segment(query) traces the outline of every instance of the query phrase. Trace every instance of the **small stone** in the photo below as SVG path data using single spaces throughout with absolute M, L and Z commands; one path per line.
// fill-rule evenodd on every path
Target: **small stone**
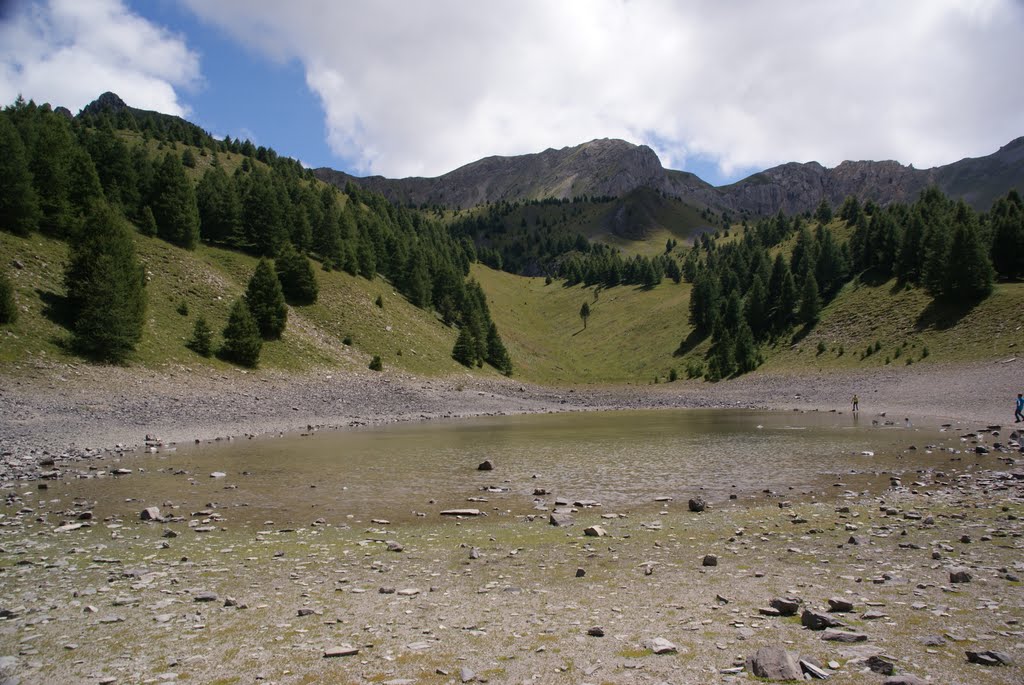
M 894 664 L 890 660 L 878 655 L 873 655 L 867 659 L 867 664 L 870 670 L 876 673 L 888 676 L 892 675 L 894 671 Z
M 868 640 L 867 635 L 860 633 L 830 629 L 826 629 L 822 634 L 821 639 L 827 641 L 848 643 L 863 642 Z
M 482 471 L 490 471 L 494 469 L 494 465 L 492 461 L 488 459 L 484 461 L 478 465 L 477 470 Z
M 556 527 L 564 527 L 573 525 L 574 522 L 572 516 L 566 513 L 552 512 L 549 516 L 549 524 Z
M 662 637 L 656 637 L 645 642 L 644 646 L 651 650 L 656 655 L 671 653 L 675 653 L 679 650 L 673 643 Z
M 812 630 L 823 630 L 827 628 L 838 627 L 843 626 L 843 623 L 825 614 L 813 611 L 809 609 L 805 609 L 801 616 L 801 621 L 802 625 Z
M 854 608 L 853 603 L 841 597 L 834 597 L 827 600 L 830 607 L 830 611 L 840 613 L 852 612 Z
M 575 576 L 576 578 L 580 578 L 585 577 L 587 571 L 583 568 L 577 568 L 575 572 Z
M 909 674 L 902 674 L 904 675 L 891 676 L 887 677 L 882 681 L 882 685 L 930 685 L 929 682 L 915 675 Z
M 216 593 L 209 591 L 198 592 L 194 597 L 194 602 L 210 602 L 217 601 L 218 597 Z
M 587 633 L 589 636 L 600 637 L 605 637 L 605 632 L 603 628 L 599 626 L 595 626 L 588 629 Z
M 688 507 L 690 512 L 698 513 L 702 512 L 706 510 L 707 504 L 703 498 L 699 497 L 695 497 L 688 500 Z
M 328 658 L 349 656 L 353 656 L 359 654 L 359 649 L 348 644 L 339 645 L 327 648 L 324 652 L 324 658 Z
M 222 478 L 226 477 L 226 473 L 217 471 L 210 473 L 210 478 Z
M 142 510 L 140 514 L 140 519 L 144 521 L 160 521 L 162 518 L 159 508 L 155 506 L 151 506 Z
M 707 567 L 716 567 L 718 564 L 718 557 L 713 554 L 708 554 L 703 557 L 702 566 Z
M 951 569 L 949 575 L 950 583 L 966 583 L 971 582 L 972 578 L 971 573 L 965 568 L 959 567 L 957 568 Z
M 786 598 L 775 598 L 770 601 L 770 606 L 779 612 L 780 615 L 785 616 L 791 616 L 796 614 L 799 609 L 801 603 L 800 599 L 788 597 Z
M 466 667 L 460 667 L 460 679 L 462 683 L 467 683 L 476 679 L 476 674 L 470 669 Z
M 584 534 L 587 536 L 596 537 L 604 537 L 608 535 L 606 531 L 603 527 L 594 525 L 589 527 L 584 530 Z
M 393 552 L 400 552 L 404 551 L 404 546 L 396 541 L 387 541 L 386 543 L 388 551 Z
M 302 617 L 309 616 L 315 614 L 315 610 L 307 607 L 297 609 L 297 616 Z

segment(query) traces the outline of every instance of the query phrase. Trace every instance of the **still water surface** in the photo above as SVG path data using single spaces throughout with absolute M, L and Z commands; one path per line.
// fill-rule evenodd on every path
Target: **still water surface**
M 213 502 L 235 522 L 307 525 L 320 516 L 332 523 L 376 518 L 415 520 L 419 511 L 434 519 L 443 508 L 470 507 L 492 512 L 526 513 L 534 509 L 534 489 L 545 488 L 548 506 L 557 497 L 600 501 L 603 511 L 623 512 L 653 507 L 656 497 L 672 497 L 677 507 L 698 493 L 711 502 L 762 495 L 762 491 L 834 493 L 837 480 L 852 489 L 865 483 L 856 474 L 908 469 L 940 460 L 936 455 L 904 451 L 911 443 L 920 447 L 942 439 L 936 429 L 872 426 L 870 418 L 857 421 L 849 414 L 708 410 L 663 410 L 551 414 L 419 423 L 216 444 L 124 459 L 122 465 L 145 470 L 128 477 L 78 481 L 73 487 L 81 497 L 122 502 L 128 497 L 145 495 L 146 505 L 169 501 L 194 507 Z M 477 465 L 487 458 L 495 463 L 494 471 L 477 471 Z M 210 478 L 213 471 L 225 472 L 225 478 Z M 508 492 L 486 492 L 492 486 Z

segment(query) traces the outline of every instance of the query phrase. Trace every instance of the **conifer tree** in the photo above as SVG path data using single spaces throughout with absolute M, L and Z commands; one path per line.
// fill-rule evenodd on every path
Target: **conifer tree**
M 150 204 L 156 223 L 159 237 L 171 243 L 187 249 L 194 249 L 199 237 L 199 215 L 195 191 L 184 170 L 180 159 L 177 155 L 167 152 L 153 179 L 154 187 Z
M 263 342 L 257 325 L 243 299 L 237 299 L 232 307 L 226 326 L 223 331 L 223 344 L 220 349 L 219 353 L 221 357 L 228 361 L 252 368 L 257 365 Z
M 200 316 L 195 322 L 192 336 L 187 345 L 191 349 L 202 356 L 207 357 L 211 356 L 213 350 L 212 339 L 212 332 L 204 317 Z
M 1000 198 L 992 208 L 992 239 L 991 256 L 993 265 L 1000 277 L 1013 280 L 1024 278 L 1024 203 L 1016 190 L 1012 190 L 1005 198 Z
M 270 262 L 261 258 L 249 282 L 245 295 L 245 299 L 262 338 L 266 340 L 279 339 L 284 330 L 287 320 L 287 309 L 280 283 Z
M 741 374 L 753 371 L 761 363 L 761 358 L 750 327 L 746 322 L 741 322 L 736 338 L 734 352 L 734 356 L 737 372 Z
M 452 357 L 461 364 L 467 367 L 472 367 L 476 362 L 476 347 L 474 339 L 469 326 L 463 325 L 460 330 L 452 351 Z
M 994 278 L 993 269 L 986 250 L 981 242 L 976 218 L 973 211 L 962 200 L 958 202 L 954 218 L 954 230 L 951 243 L 942 294 L 948 299 L 978 300 L 985 297 L 992 292 Z
M 86 356 L 103 361 L 123 362 L 141 338 L 146 304 L 144 270 L 136 258 L 132 238 L 123 222 L 105 202 L 94 202 L 88 210 L 82 227 L 71 237 L 69 262 L 64 273 L 69 310 L 75 314 L 72 326 L 74 347 Z
M 155 218 L 149 205 L 145 205 L 142 210 L 139 228 L 141 234 L 147 236 L 152 237 L 157 235 L 157 227 Z
M 41 214 L 25 147 L 18 131 L 5 113 L 0 113 L 0 150 L 4 150 L 0 157 L 0 230 L 4 230 L 20 236 L 27 236 L 38 228 Z
M 14 323 L 17 319 L 18 312 L 14 295 L 14 290 L 13 285 L 4 271 L 0 271 L 0 325 L 5 324 Z
M 286 243 L 275 261 L 275 269 L 285 298 L 288 303 L 296 305 L 307 305 L 316 302 L 318 295 L 318 285 L 316 277 L 308 258 L 296 251 L 290 243 Z
M 41 213 L 40 228 L 49 234 L 63 237 L 67 235 L 71 227 L 72 214 L 68 197 L 69 189 L 69 166 L 71 153 L 75 144 L 67 121 L 61 116 L 48 112 L 39 112 L 32 133 L 34 137 L 29 163 Z
M 208 242 L 239 246 L 243 245 L 242 228 L 242 204 L 239 198 L 236 184 L 227 174 L 222 167 L 216 166 L 207 170 L 202 177 L 196 189 L 197 203 L 200 220 L 200 234 L 203 240 Z
M 761 339 L 766 336 L 770 328 L 770 316 L 767 291 L 759 275 L 755 275 L 753 282 L 746 296 L 744 306 L 745 319 L 755 339 Z
M 487 362 L 506 376 L 511 376 L 513 368 L 511 359 L 494 323 L 492 321 L 488 329 L 487 340 Z
M 818 319 L 820 314 L 821 304 L 817 283 L 813 273 L 809 273 L 806 278 L 801 296 L 799 316 L 800 322 L 806 325 L 813 325 Z

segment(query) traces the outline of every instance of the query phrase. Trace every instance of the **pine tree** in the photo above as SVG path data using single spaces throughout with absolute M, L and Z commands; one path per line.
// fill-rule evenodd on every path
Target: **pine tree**
M 587 322 L 591 313 L 590 307 L 588 303 L 584 302 L 579 312 L 579 315 L 582 320 L 584 325 L 585 330 L 587 326 Z
M 27 236 L 38 228 L 41 215 L 24 144 L 19 133 L 5 113 L 0 113 L 0 150 L 4 150 L 0 157 L 0 230 L 4 230 L 20 236 Z
M 61 116 L 48 112 L 39 112 L 36 124 L 33 128 L 34 140 L 30 155 L 29 164 L 41 212 L 40 229 L 57 236 L 67 236 L 72 224 L 72 215 L 68 197 L 69 189 L 69 166 L 71 153 L 75 144 L 68 122 Z
M 224 340 L 219 352 L 220 356 L 228 361 L 252 368 L 257 365 L 263 342 L 257 325 L 243 299 L 238 299 L 234 303 L 230 312 L 227 324 L 223 331 Z
M 14 323 L 17 319 L 18 312 L 14 295 L 14 287 L 5 272 L 0 271 L 0 325 L 5 324 Z
M 467 367 L 472 367 L 476 362 L 476 345 L 469 327 L 465 325 L 461 327 L 452 351 L 452 357 L 461 364 Z
M 285 299 L 288 303 L 296 305 L 306 305 L 315 303 L 318 296 L 318 285 L 315 274 L 307 257 L 300 254 L 288 242 L 275 260 L 275 267 Z
M 487 337 L 487 362 L 506 376 L 510 376 L 513 370 L 511 359 L 505 346 L 498 332 L 496 325 L 492 322 L 489 327 Z
M 178 156 L 168 152 L 156 173 L 153 181 L 154 187 L 150 204 L 156 223 L 159 237 L 171 243 L 187 249 L 194 249 L 199 237 L 199 215 L 195 191 L 185 172 Z
M 244 242 L 242 234 L 242 204 L 239 198 L 236 184 L 221 167 L 212 167 L 205 172 L 196 189 L 197 203 L 200 220 L 200 235 L 204 241 L 241 247 Z
M 800 302 L 799 320 L 806 325 L 813 325 L 818 319 L 820 314 L 821 304 L 817 283 L 813 273 L 809 273 L 805 281 Z
M 746 322 L 742 322 L 736 336 L 734 355 L 737 371 L 740 374 L 752 371 L 760 364 L 761 358 L 751 329 Z
M 69 310 L 74 313 L 73 330 L 73 346 L 86 356 L 103 361 L 123 362 L 141 338 L 146 304 L 144 270 L 136 258 L 132 238 L 123 222 L 105 202 L 96 202 L 88 209 L 82 228 L 71 237 L 69 261 L 65 273 Z
M 976 218 L 973 211 L 962 200 L 958 202 L 954 219 L 954 230 L 949 251 L 949 260 L 946 266 L 946 276 L 942 292 L 943 296 L 948 299 L 979 300 L 990 294 L 993 288 L 994 272 L 986 250 L 981 242 Z
M 139 225 L 139 230 L 142 235 L 152 237 L 157 235 L 157 227 L 155 218 L 149 205 L 145 205 L 142 211 L 141 219 Z
M 1012 280 L 1024 279 L 1024 204 L 1016 190 L 1012 190 L 1005 198 L 1000 198 L 992 208 L 992 239 L 991 256 L 993 265 L 1000 277 Z
M 744 308 L 746 321 L 754 337 L 758 339 L 763 339 L 769 331 L 771 324 L 767 291 L 759 275 L 756 275 L 745 299 Z
M 204 317 L 200 316 L 195 322 L 192 336 L 187 345 L 192 350 L 204 357 L 210 357 L 213 351 L 212 340 L 212 332 Z
M 280 283 L 270 262 L 261 258 L 249 282 L 245 295 L 245 300 L 263 339 L 268 340 L 279 339 L 284 330 L 287 320 L 287 309 Z

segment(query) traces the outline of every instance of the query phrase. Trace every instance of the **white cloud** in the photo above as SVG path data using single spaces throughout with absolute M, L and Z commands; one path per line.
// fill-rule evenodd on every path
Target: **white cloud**
M 182 39 L 130 12 L 120 0 L 51 0 L 46 3 L 25 3 L 0 26 L 0 102 L 11 103 L 20 93 L 39 102 L 45 101 L 76 111 L 106 91 L 115 92 L 134 107 L 184 115 L 189 111 L 179 100 L 176 87 L 190 87 L 199 79 L 199 60 Z
M 298 58 L 305 67 L 307 84 L 322 100 L 331 149 L 366 172 L 394 176 L 439 174 L 489 154 L 518 154 L 574 144 L 598 137 L 620 137 L 657 148 L 666 164 L 683 168 L 689 156 L 715 160 L 726 173 L 794 160 L 817 160 L 831 167 L 845 159 L 896 159 L 922 168 L 988 153 L 1024 132 L 1024 91 L 1017 83 L 1017 67 L 1024 62 L 1024 7 L 1014 0 L 867 0 L 839 3 L 804 0 L 755 1 L 591 0 L 452 0 L 345 3 L 311 0 L 281 3 L 276 0 L 185 0 L 199 16 L 232 34 L 239 42 L 280 60 Z

